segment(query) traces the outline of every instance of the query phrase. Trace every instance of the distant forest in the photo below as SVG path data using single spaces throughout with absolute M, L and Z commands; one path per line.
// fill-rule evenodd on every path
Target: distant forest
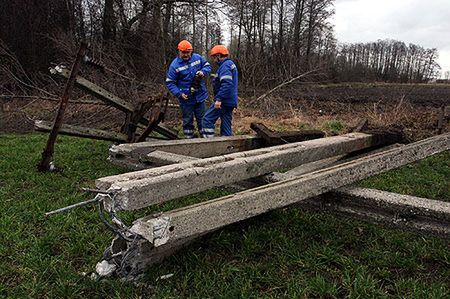
M 176 45 L 182 39 L 187 39 L 193 43 L 196 52 L 205 55 L 214 44 L 226 43 L 240 71 L 241 87 L 250 89 L 267 88 L 309 71 L 320 74 L 315 80 L 331 82 L 355 81 L 368 82 L 378 81 L 389 82 L 426 82 L 441 70 L 436 61 L 438 54 L 437 50 L 393 40 L 380 40 L 369 43 L 339 44 L 334 36 L 330 18 L 334 13 L 333 0 L 96 0 L 12 0 L 0 2 L 0 57 L 2 77 L 13 75 L 24 82 L 45 72 L 52 63 L 70 62 L 81 40 L 87 41 L 90 45 L 90 55 L 101 61 L 117 73 L 145 82 L 163 83 L 169 62 L 176 56 Z

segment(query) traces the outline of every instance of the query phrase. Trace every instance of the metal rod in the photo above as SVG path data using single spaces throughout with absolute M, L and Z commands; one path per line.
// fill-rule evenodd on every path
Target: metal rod
M 51 215 L 59 213 L 68 211 L 73 209 L 79 207 L 94 203 L 98 202 L 103 199 L 101 198 L 97 198 L 92 199 L 82 202 L 77 203 L 66 207 L 55 210 L 45 213 L 45 215 L 46 217 Z
M 84 188 L 85 187 L 81 188 L 82 191 L 91 193 L 104 194 L 109 194 L 111 193 L 101 190 L 98 189 Z

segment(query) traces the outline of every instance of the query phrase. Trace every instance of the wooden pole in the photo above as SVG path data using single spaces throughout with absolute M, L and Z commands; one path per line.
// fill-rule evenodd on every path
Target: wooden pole
M 38 170 L 42 172 L 50 170 L 50 162 L 53 156 L 54 152 L 54 144 L 56 140 L 59 131 L 62 125 L 63 120 L 64 116 L 75 81 L 76 77 L 85 54 L 88 45 L 84 42 L 82 42 L 78 51 L 78 53 L 74 63 L 73 64 L 69 78 L 66 84 L 64 92 L 61 98 L 60 106 L 47 142 L 46 147 L 42 153 L 42 159 L 38 166 Z

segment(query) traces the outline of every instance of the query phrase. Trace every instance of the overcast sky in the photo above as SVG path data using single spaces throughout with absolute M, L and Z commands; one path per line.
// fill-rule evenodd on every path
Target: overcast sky
M 450 0 L 335 0 L 335 10 L 334 23 L 336 36 L 339 42 L 366 42 L 375 41 L 379 39 L 393 39 L 405 42 L 406 44 L 413 43 L 428 48 L 438 48 L 439 56 L 438 62 L 442 69 L 442 74 L 446 71 L 450 71 Z

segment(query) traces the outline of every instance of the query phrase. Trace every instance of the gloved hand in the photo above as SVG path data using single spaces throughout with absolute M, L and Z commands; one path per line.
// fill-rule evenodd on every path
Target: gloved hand
M 190 89 L 191 93 L 192 94 L 196 92 L 200 87 L 201 82 L 202 78 L 202 76 L 199 76 L 198 73 L 201 72 L 199 73 L 203 74 L 200 70 L 195 77 L 193 81 Z

